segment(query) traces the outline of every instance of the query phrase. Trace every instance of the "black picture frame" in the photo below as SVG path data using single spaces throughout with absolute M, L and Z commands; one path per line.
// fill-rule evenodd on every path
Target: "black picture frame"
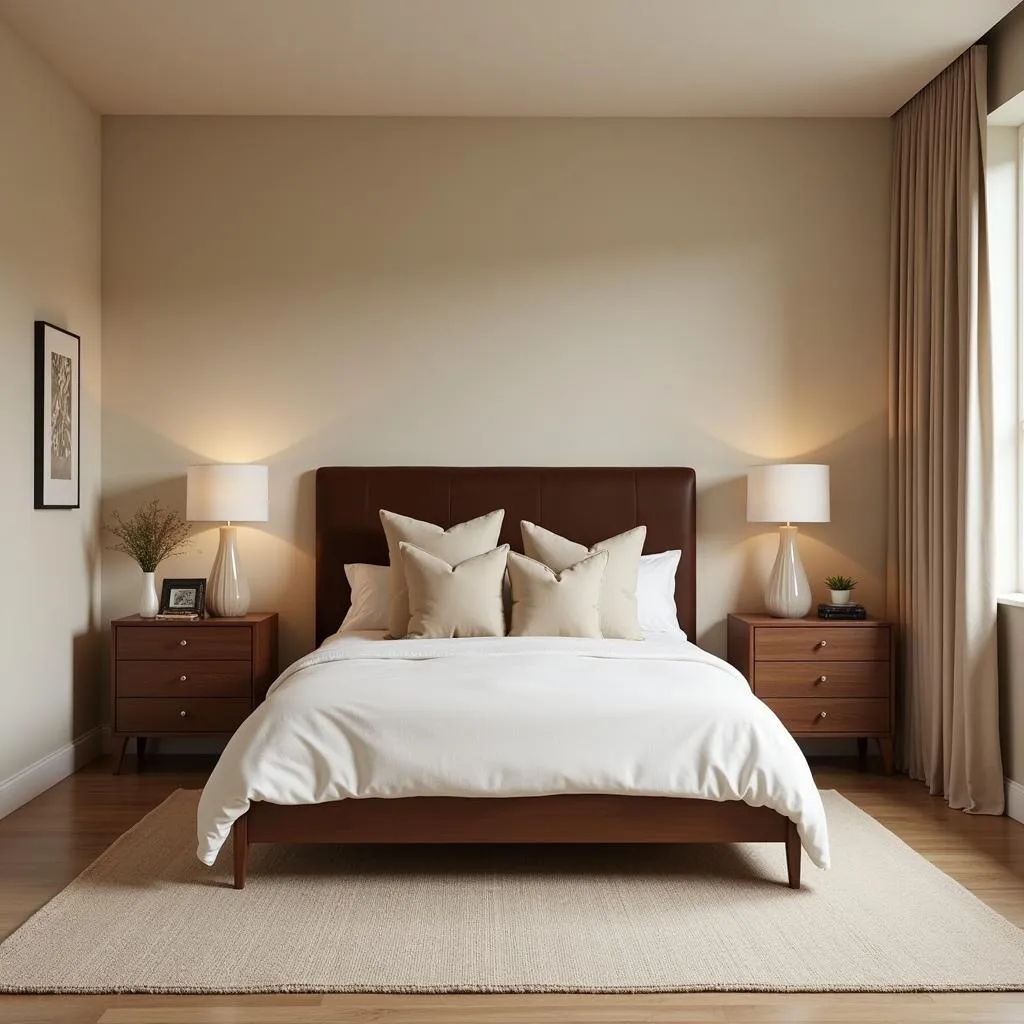
M 162 582 L 162 591 L 158 615 L 169 616 L 179 615 L 184 616 L 197 615 L 201 617 L 205 614 L 205 598 L 206 578 L 165 578 Z M 187 592 L 193 592 L 193 601 L 189 604 L 180 604 L 180 597 L 176 598 L 175 594 L 182 591 Z
M 79 335 L 46 321 L 34 321 L 35 361 L 35 444 L 34 509 L 80 509 L 81 477 L 81 339 Z

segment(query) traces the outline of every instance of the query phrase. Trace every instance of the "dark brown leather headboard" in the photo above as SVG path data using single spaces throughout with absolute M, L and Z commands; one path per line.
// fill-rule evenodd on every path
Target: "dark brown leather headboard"
M 349 562 L 388 564 L 388 552 L 379 517 L 381 507 L 447 527 L 501 507 L 506 509 L 501 540 L 522 551 L 519 521 L 525 518 L 588 546 L 644 523 L 647 527 L 645 554 L 679 547 L 683 553 L 676 581 L 676 603 L 679 623 L 692 641 L 696 634 L 696 485 L 692 468 L 460 468 L 433 467 L 326 467 L 316 470 L 316 644 L 337 630 L 350 604 L 350 590 L 342 567 Z

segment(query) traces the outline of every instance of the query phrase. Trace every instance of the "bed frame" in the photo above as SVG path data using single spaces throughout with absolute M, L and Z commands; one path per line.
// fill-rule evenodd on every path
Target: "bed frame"
M 382 507 L 447 527 L 500 507 L 506 511 L 500 540 L 521 551 L 519 521 L 526 518 L 587 545 L 645 523 L 648 529 L 646 551 L 683 550 L 676 582 L 676 604 L 680 626 L 693 638 L 696 626 L 696 482 L 692 468 L 541 468 L 327 467 L 316 473 L 316 643 L 335 632 L 350 603 L 350 591 L 342 566 L 351 562 L 387 563 L 387 548 L 377 511 Z M 254 843 L 697 843 L 784 842 L 790 888 L 800 887 L 801 847 L 795 824 L 776 811 L 739 802 L 613 795 L 553 795 L 521 798 L 463 798 L 431 797 L 349 800 L 290 806 L 256 802 L 233 824 L 234 888 L 245 886 L 249 848 Z

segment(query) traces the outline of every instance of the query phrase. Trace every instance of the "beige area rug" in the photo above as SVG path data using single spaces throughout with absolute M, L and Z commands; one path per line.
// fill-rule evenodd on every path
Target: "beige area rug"
M 825 792 L 835 868 L 821 873 L 804 860 L 804 890 L 786 888 L 782 845 L 640 847 L 254 847 L 248 887 L 240 892 L 229 888 L 230 849 L 225 848 L 215 869 L 205 868 L 194 859 L 196 792 L 178 791 L 134 827 L 0 947 L 0 992 L 318 992 L 565 991 L 569 992 L 1013 990 L 1024 989 L 1024 934 L 842 797 Z

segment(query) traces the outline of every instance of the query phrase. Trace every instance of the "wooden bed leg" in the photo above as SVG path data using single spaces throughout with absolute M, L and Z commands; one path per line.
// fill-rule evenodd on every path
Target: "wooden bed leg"
M 787 837 L 785 843 L 789 888 L 794 889 L 800 889 L 801 866 L 802 852 L 800 837 L 796 825 L 791 819 L 788 823 Z
M 235 820 L 232 828 L 233 838 L 234 870 L 234 888 L 239 891 L 245 887 L 249 847 L 247 832 L 247 815 L 243 815 Z

